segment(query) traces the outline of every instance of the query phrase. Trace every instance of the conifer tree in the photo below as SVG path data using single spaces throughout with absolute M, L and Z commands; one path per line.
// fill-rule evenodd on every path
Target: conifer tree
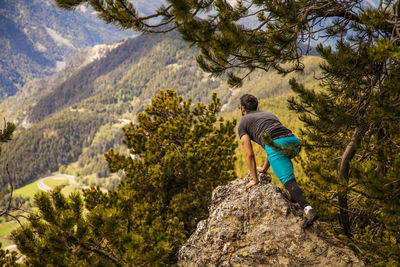
M 5 143 L 11 140 L 12 138 L 13 132 L 14 132 L 16 128 L 15 124 L 14 124 L 10 122 L 4 122 L 4 126 L 2 130 L 0 130 L 0 144 L 3 143 Z M 0 155 L 1 153 L 1 146 L 0 148 Z
M 16 262 L 17 258 L 16 257 L 16 252 L 9 252 L 7 249 L 6 251 L 2 249 L 2 245 L 0 242 L 0 265 L 3 266 L 19 266 Z M 4 125 L 3 129 L 0 129 L 0 144 L 5 143 L 11 140 L 12 138 L 13 132 L 14 132 L 16 128 L 15 124 L 14 124 L 10 122 L 5 122 Z M 12 201 L 12 182 L 9 173 L 7 173 L 8 175 L 7 179 L 11 187 L 11 196 L 9 199 L 6 207 L 0 207 L 0 217 L 7 215 L 11 215 L 10 213 L 12 209 L 11 205 Z M 2 151 L 0 146 L 0 155 Z M 1 200 L 2 196 L 0 193 L 0 198 Z M 2 176 L 1 179 L 5 179 Z
M 15 251 L 11 252 L 7 250 L 3 250 L 1 247 L 1 243 L 0 245 L 0 266 L 6 267 L 10 267 L 21 266 L 16 262 L 17 260 L 17 254 Z
M 399 1 L 389 0 L 380 0 L 376 8 L 368 1 L 351 0 L 347 1 L 303 0 L 280 1 L 240 0 L 229 1 L 223 0 L 166 0 L 153 14 L 147 15 L 141 14 L 134 5 L 136 1 L 122 0 L 54 0 L 57 6 L 64 9 L 72 10 L 83 4 L 90 5 L 105 22 L 113 24 L 123 29 L 128 29 L 148 33 L 163 33 L 177 29 L 185 40 L 199 48 L 200 54 L 197 59 L 200 66 L 206 71 L 218 76 L 228 72 L 230 84 L 238 86 L 247 75 L 256 69 L 268 70 L 274 69 L 283 74 L 305 68 L 301 61 L 301 56 L 310 52 L 310 42 L 322 42 L 341 37 L 345 37 L 348 31 L 360 37 L 364 36 L 365 31 L 372 31 L 374 36 L 384 36 L 388 33 L 399 37 L 398 27 L 399 19 L 398 9 Z
M 247 75 L 256 69 L 268 70 L 274 69 L 282 74 L 303 69 L 302 56 L 308 53 L 311 42 L 321 43 L 317 50 L 326 61 L 323 65 L 324 76 L 320 78 L 323 91 L 313 92 L 292 80 L 291 85 L 299 100 L 291 99 L 290 106 L 300 114 L 307 127 L 303 134 L 310 144 L 304 166 L 310 180 L 309 186 L 315 199 L 330 204 L 318 209 L 320 213 L 332 218 L 338 217 L 342 232 L 347 236 L 368 237 L 371 232 L 376 245 L 386 240 L 385 247 L 398 252 L 400 242 L 397 219 L 400 213 L 398 202 L 400 187 L 398 178 L 399 138 L 398 134 L 399 116 L 399 71 L 400 18 L 399 14 L 400 0 L 362 1 L 355 0 L 345 1 L 303 0 L 280 1 L 168 0 L 165 7 L 161 6 L 152 16 L 141 16 L 132 3 L 126 0 L 107 1 L 103 0 L 55 0 L 59 7 L 70 9 L 86 2 L 95 8 L 101 18 L 122 28 L 146 32 L 166 32 L 176 28 L 185 40 L 199 48 L 200 53 L 197 60 L 202 69 L 216 76 L 228 73 L 230 86 L 239 86 Z M 373 241 L 372 247 L 365 249 L 379 255 Z M 371 262 L 383 260 L 385 255 L 381 254 L 377 259 L 370 258 Z M 252 17 L 258 21 L 249 24 L 244 21 Z M 327 45 L 336 43 L 336 49 L 332 49 Z M 367 239 L 355 238 L 355 242 Z M 161 22 L 153 18 L 164 18 Z
M 339 211 L 339 222 L 345 235 L 358 237 L 353 240 L 366 251 L 374 251 L 375 255 L 371 258 L 366 252 L 368 262 L 383 264 L 399 261 L 400 249 L 399 245 L 400 191 L 399 171 L 400 149 L 399 127 L 400 123 L 400 75 L 398 61 L 399 47 L 386 38 L 382 39 L 368 42 L 359 39 L 352 42 L 338 42 L 336 51 L 319 45 L 317 49 L 326 62 L 321 65 L 324 74 L 321 80 L 322 91 L 316 91 L 305 88 L 294 80 L 290 81 L 292 88 L 298 95 L 299 99 L 291 98 L 289 107 L 301 114 L 300 119 L 306 124 L 302 135 L 308 142 L 307 159 L 303 161 L 303 166 L 309 178 L 308 184 L 313 190 L 309 190 L 321 212 L 333 219 Z M 387 259 L 388 251 L 395 256 Z M 378 243 L 370 243 L 370 237 Z M 328 202 L 330 209 L 325 209 Z M 375 51 L 383 51 L 378 55 Z
M 192 100 L 185 101 L 172 90 L 162 91 L 152 99 L 152 104 L 142 113 L 138 117 L 138 124 L 130 126 L 124 129 L 125 138 L 124 142 L 130 150 L 131 156 L 125 156 L 110 149 L 106 156 L 111 171 L 123 170 L 125 174 L 124 182 L 119 191 L 127 209 L 134 215 L 130 218 L 140 218 L 135 220 L 127 219 L 127 232 L 141 232 L 141 256 L 149 263 L 156 254 L 158 263 L 168 263 L 175 261 L 178 248 L 194 230 L 198 221 L 206 218 L 212 190 L 219 184 L 223 184 L 235 178 L 234 169 L 236 143 L 234 129 L 236 123 L 216 118 L 221 106 L 220 101 L 214 93 L 211 103 L 206 106 L 200 103 L 192 107 Z
M 106 155 L 111 172 L 123 170 L 126 175 L 116 191 L 102 192 L 98 187 L 84 190 L 83 197 L 75 193 L 66 198 L 57 190 L 50 194 L 42 193 L 35 196 L 35 202 L 39 209 L 39 213 L 29 218 L 29 225 L 18 230 L 13 237 L 22 253 L 27 256 L 27 262 L 31 264 L 50 264 L 60 266 L 94 266 L 98 265 L 133 266 L 160 266 L 176 263 L 178 248 L 195 229 L 196 224 L 208 214 L 208 206 L 213 188 L 235 178 L 234 168 L 236 143 L 235 138 L 235 121 L 225 121 L 216 117 L 222 105 L 214 93 L 211 104 L 205 105 L 201 103 L 194 105 L 190 99 L 185 102 L 173 89 L 159 92 L 152 100 L 152 104 L 138 115 L 138 122 L 123 129 L 125 137 L 124 141 L 131 154 L 126 156 L 111 149 Z
M 62 195 L 58 187 L 53 192 L 49 193 L 41 192 L 35 195 L 34 201 L 40 213 L 31 214 L 28 218 L 28 224 L 12 233 L 12 237 L 22 254 L 26 255 L 25 263 L 29 265 L 36 266 L 50 265 L 57 266 L 104 266 L 112 264 L 122 266 L 122 261 L 112 255 L 107 246 L 99 236 L 93 235 L 91 228 L 90 221 L 83 215 L 84 209 L 84 203 L 80 193 L 73 193 L 67 198 Z

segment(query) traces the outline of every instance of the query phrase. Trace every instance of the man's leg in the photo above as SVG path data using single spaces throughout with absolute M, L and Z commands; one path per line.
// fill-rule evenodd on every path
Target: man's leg
M 303 195 L 303 191 L 301 189 L 298 185 L 295 179 L 292 179 L 290 180 L 284 184 L 285 187 L 289 193 L 291 198 L 295 202 L 299 204 L 302 209 L 306 208 L 305 207 L 310 205 L 307 201 Z
M 303 195 L 303 191 L 301 189 L 298 185 L 295 179 L 293 179 L 289 181 L 284 185 L 287 190 L 289 194 L 291 199 L 299 204 L 303 210 L 303 214 L 305 218 L 305 220 L 302 225 L 303 229 L 304 228 L 311 226 L 318 218 L 318 216 L 314 210 L 311 206 L 307 201 Z
M 303 224 L 303 228 L 310 226 L 318 217 L 313 208 L 309 204 L 306 200 L 301 189 L 299 187 L 295 179 L 294 171 L 292 162 L 289 158 L 274 150 L 270 146 L 265 146 L 265 148 L 271 167 L 275 174 L 284 185 L 295 202 L 299 203 L 299 204 L 303 210 L 304 216 L 306 219 Z

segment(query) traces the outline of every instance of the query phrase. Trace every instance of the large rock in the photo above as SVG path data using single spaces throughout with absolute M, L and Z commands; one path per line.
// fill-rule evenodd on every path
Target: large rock
M 196 230 L 179 251 L 179 266 L 269 266 L 273 265 L 286 266 L 364 266 L 363 262 L 348 248 L 341 245 L 338 241 L 326 234 L 321 225 L 317 222 L 312 226 L 304 230 L 301 226 L 303 221 L 301 208 L 296 204 L 292 204 L 284 198 L 279 188 L 270 182 L 270 175 L 260 175 L 261 182 L 246 192 L 245 187 L 249 177 L 233 181 L 227 185 L 216 188 L 213 193 L 209 211 L 209 218 L 198 223 Z

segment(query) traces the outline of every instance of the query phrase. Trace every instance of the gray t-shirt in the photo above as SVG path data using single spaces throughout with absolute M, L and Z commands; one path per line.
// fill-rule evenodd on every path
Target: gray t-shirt
M 238 127 L 239 136 L 240 138 L 245 134 L 249 135 L 250 139 L 254 141 L 263 147 L 265 146 L 261 134 L 267 130 L 273 140 L 283 137 L 293 136 L 292 132 L 281 124 L 278 118 L 272 113 L 268 111 L 251 111 L 242 117 Z

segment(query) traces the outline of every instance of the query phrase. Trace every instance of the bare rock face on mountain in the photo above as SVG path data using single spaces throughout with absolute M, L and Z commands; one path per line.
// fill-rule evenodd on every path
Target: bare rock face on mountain
M 196 230 L 179 251 L 179 266 L 186 266 L 311 266 L 364 266 L 363 262 L 348 248 L 341 245 L 338 241 L 326 234 L 321 225 L 317 222 L 312 226 L 306 229 L 301 228 L 303 220 L 301 208 L 296 204 L 291 203 L 284 198 L 279 188 L 270 182 L 270 175 L 260 175 L 260 183 L 246 192 L 245 187 L 249 177 L 233 181 L 227 185 L 218 187 L 214 191 L 209 209 L 210 213 L 209 218 L 198 223 Z

